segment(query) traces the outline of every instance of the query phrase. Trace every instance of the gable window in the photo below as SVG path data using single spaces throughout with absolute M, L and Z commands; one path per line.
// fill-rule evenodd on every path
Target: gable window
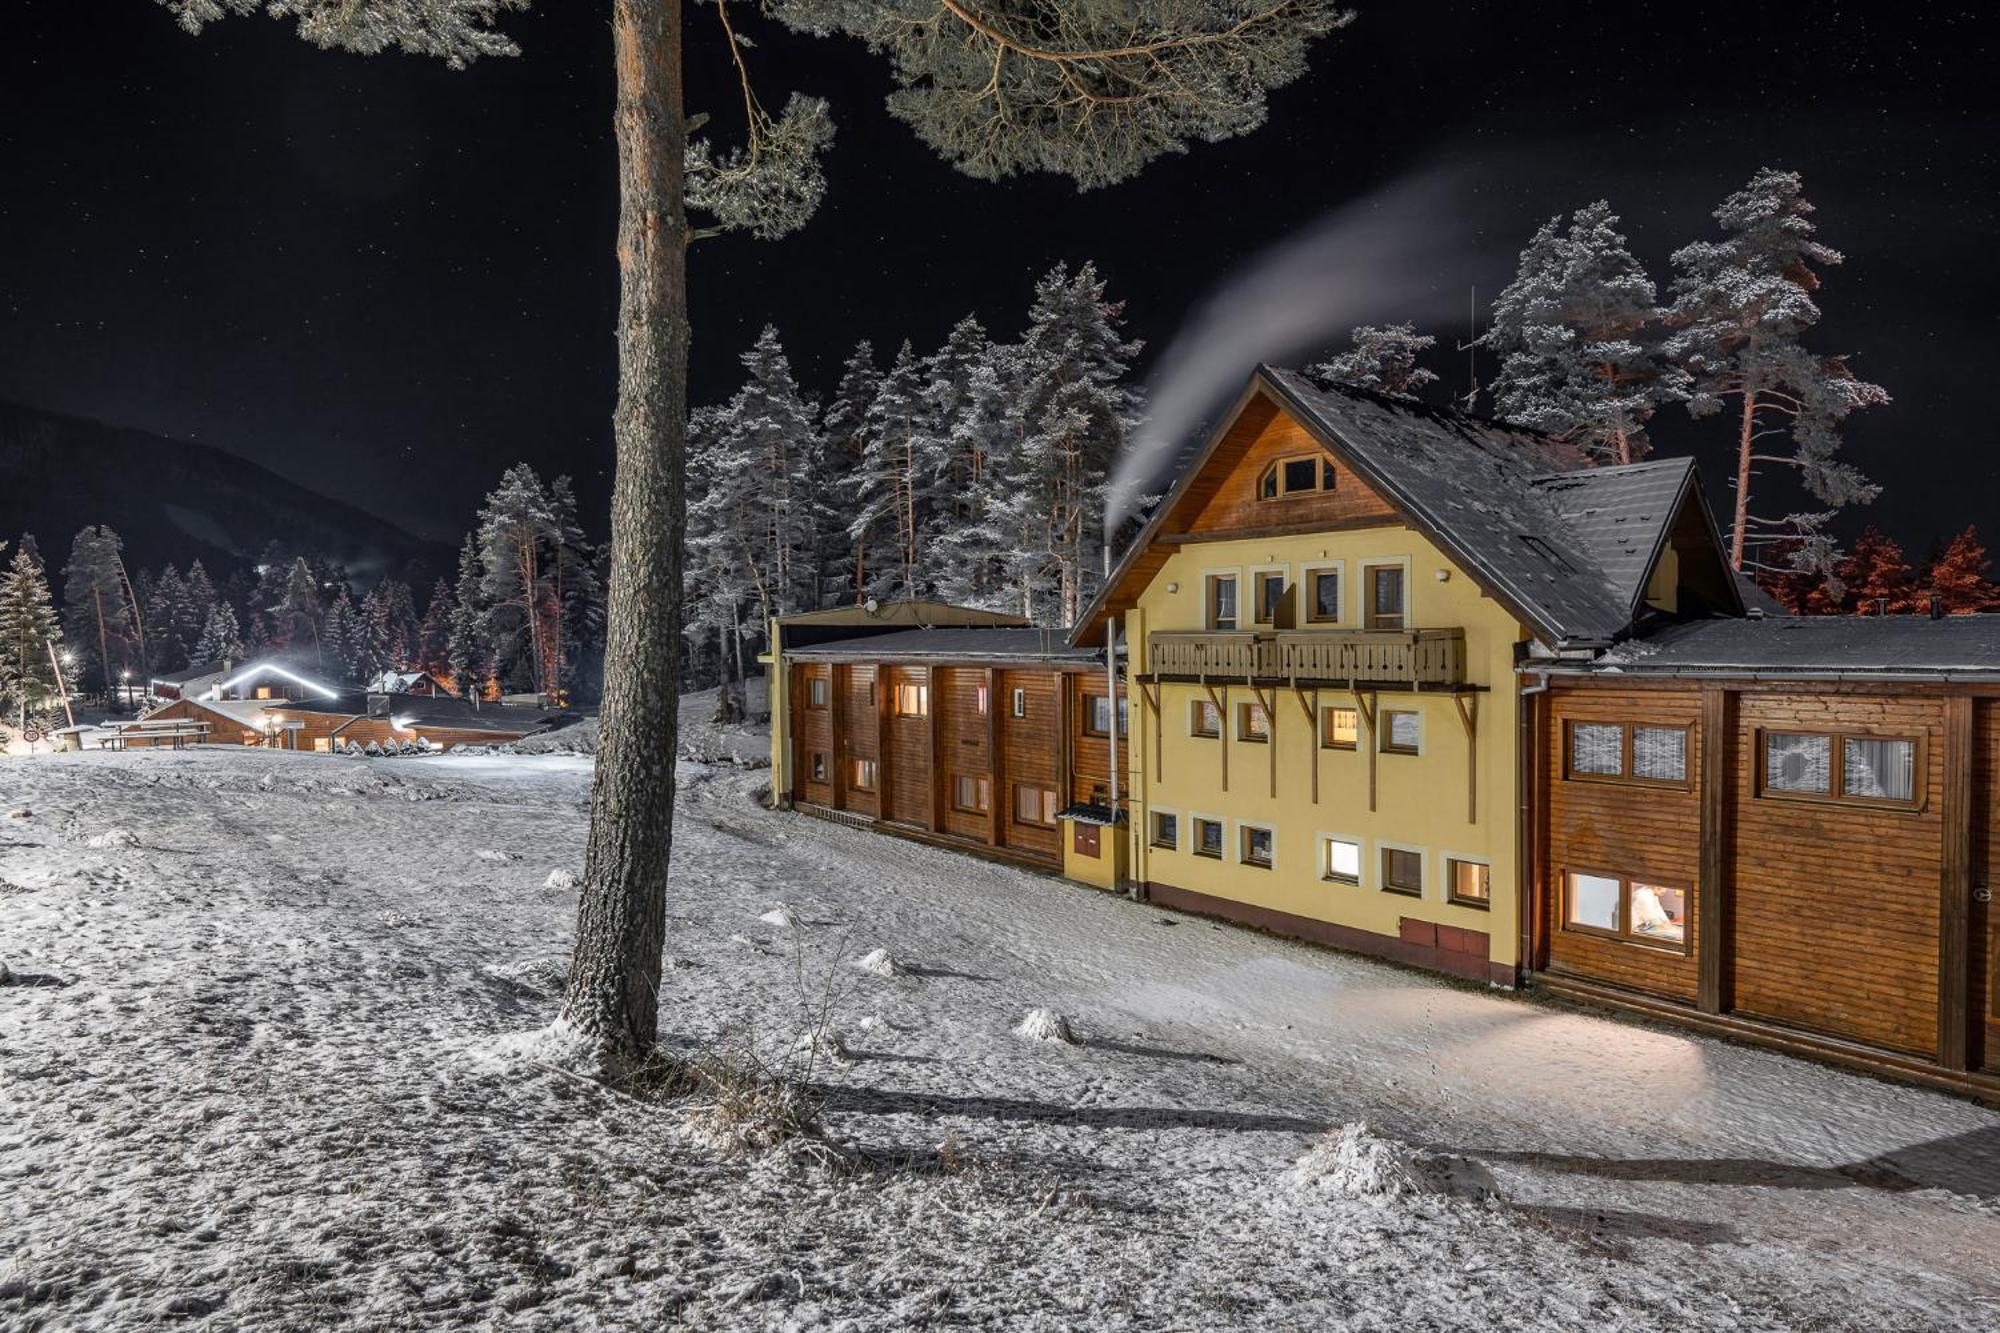
M 1365 606 L 1365 627 L 1369 629 L 1398 630 L 1405 628 L 1407 618 L 1405 572 L 1402 564 L 1366 566 L 1364 570 Z
M 1191 701 L 1190 710 L 1190 736 L 1202 738 L 1218 738 L 1221 730 L 1221 711 L 1214 702 L 1203 699 Z
M 1490 867 L 1483 863 L 1451 858 L 1446 861 L 1446 896 L 1449 903 L 1483 909 L 1490 908 Z
M 1178 816 L 1172 812 L 1154 811 L 1151 817 L 1151 845 L 1156 848 L 1171 851 L 1178 849 Z
M 1014 820 L 1018 823 L 1031 826 L 1052 827 L 1057 823 L 1057 803 L 1055 791 L 1030 784 L 1015 784 L 1013 791 Z
M 1027 693 L 1025 688 L 1017 687 L 1011 690 L 1010 711 L 1012 717 L 1024 719 L 1027 715 Z
M 1421 897 L 1423 889 L 1423 858 L 1420 852 L 1403 848 L 1383 847 L 1381 862 L 1383 891 L 1404 896 Z
M 955 775 L 953 782 L 952 807 L 963 813 L 986 814 L 990 809 L 990 778 L 978 775 Z
M 824 783 L 827 779 L 827 756 L 822 752 L 813 752 L 810 756 L 810 780 L 817 783 Z
M 1274 860 L 1274 832 L 1271 828 L 1247 824 L 1240 827 L 1241 845 L 1239 855 L 1243 864 L 1265 869 L 1272 868 Z
M 1108 695 L 1088 694 L 1085 698 L 1085 734 L 1093 736 L 1105 736 L 1109 734 L 1111 703 Z M 1118 701 L 1118 731 L 1121 736 L 1129 734 L 1129 716 L 1128 701 L 1121 697 Z
M 1421 715 L 1415 711 L 1384 709 L 1382 715 L 1381 751 L 1385 753 L 1415 755 L 1421 752 Z
M 1236 630 L 1238 622 L 1237 595 L 1238 586 L 1236 575 L 1210 575 L 1207 579 L 1207 599 L 1208 627 L 1212 630 Z
M 1759 734 L 1759 795 L 1876 804 L 1913 806 L 1919 803 L 1917 776 L 1920 746 L 1916 738 L 1884 737 L 1835 733 L 1793 733 L 1766 731 Z
M 1285 605 L 1287 590 L 1287 575 L 1282 571 L 1255 572 L 1253 585 L 1255 594 L 1254 617 L 1257 624 L 1276 625 Z
M 1681 725 L 1569 721 L 1566 751 L 1567 777 L 1582 780 L 1609 780 L 1682 786 L 1687 785 L 1690 726 Z
M 1686 951 L 1688 894 L 1685 889 L 1655 884 L 1616 874 L 1570 871 L 1564 875 L 1563 923 L 1566 931 L 1600 935 L 1629 942 Z
M 1260 500 L 1271 500 L 1298 495 L 1334 491 L 1337 480 L 1337 471 L 1331 460 L 1321 455 L 1283 458 L 1272 463 L 1260 476 L 1257 493 Z
M 815 676 L 808 680 L 808 707 L 815 709 L 824 709 L 828 707 L 830 694 L 830 683 L 826 677 Z
M 920 717 L 928 714 L 928 684 L 899 683 L 895 688 L 895 704 L 897 716 L 905 717 Z
M 1270 735 L 1269 716 L 1261 703 L 1244 703 L 1239 706 L 1237 737 L 1240 741 L 1260 743 L 1268 742 Z
M 1323 858 L 1322 878 L 1328 882 L 1352 885 L 1360 885 L 1362 870 L 1362 848 L 1359 842 L 1330 836 L 1322 837 Z
M 861 758 L 851 759 L 850 776 L 850 785 L 855 791 L 872 792 L 876 790 L 878 775 L 878 767 L 875 759 Z
M 1353 750 L 1358 748 L 1358 713 L 1356 709 L 1340 707 L 1324 707 L 1321 714 L 1321 743 L 1323 748 Z
M 1197 817 L 1193 820 L 1195 840 L 1193 849 L 1196 855 L 1220 860 L 1223 852 L 1224 828 L 1221 820 Z
M 1341 578 L 1339 570 L 1314 570 L 1307 575 L 1309 601 L 1308 620 L 1317 623 L 1334 623 L 1339 621 L 1341 613 Z

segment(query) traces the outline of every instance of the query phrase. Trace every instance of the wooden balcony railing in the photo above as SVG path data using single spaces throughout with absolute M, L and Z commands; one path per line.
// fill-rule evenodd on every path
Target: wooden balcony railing
M 1149 637 L 1150 668 L 1156 675 L 1221 679 L 1281 679 L 1302 682 L 1375 684 L 1408 688 L 1459 686 L 1465 684 L 1466 656 L 1463 628 L 1390 631 L 1376 630 L 1281 631 L 1274 633 L 1228 632 L 1153 632 Z

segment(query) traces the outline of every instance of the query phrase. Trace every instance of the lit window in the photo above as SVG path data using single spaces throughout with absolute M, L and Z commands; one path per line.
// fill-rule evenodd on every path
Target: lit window
M 1027 697 L 1025 688 L 1015 687 L 1011 692 L 1010 711 L 1012 716 L 1016 718 L 1025 718 L 1027 714 Z
M 1357 885 L 1361 882 L 1362 850 L 1360 843 L 1337 838 L 1323 838 L 1324 857 L 1323 878 L 1330 882 Z
M 1447 900 L 1454 904 L 1483 908 L 1490 906 L 1490 868 L 1486 864 L 1450 858 L 1447 863 Z
M 1309 588 L 1311 599 L 1309 619 L 1315 622 L 1331 623 L 1340 620 L 1340 573 L 1336 570 L 1314 571 L 1309 577 Z
M 1207 581 L 1209 628 L 1213 630 L 1235 630 L 1237 626 L 1237 578 L 1233 575 L 1211 575 Z
M 1406 754 L 1420 754 L 1421 732 L 1421 715 L 1415 711 L 1385 709 L 1382 714 L 1383 726 L 1381 750 L 1385 753 Z
M 1153 847 L 1168 850 L 1177 850 L 1178 842 L 1178 817 L 1172 813 L 1156 810 L 1152 815 L 1152 830 L 1151 843 Z
M 1382 850 L 1382 889 L 1386 892 L 1415 897 L 1422 897 L 1422 856 L 1419 852 L 1385 846 Z
M 1192 701 L 1190 711 L 1190 735 L 1197 737 L 1214 738 L 1219 737 L 1221 726 L 1221 714 L 1219 708 L 1212 702 L 1204 699 Z
M 1194 851 L 1199 856 L 1220 859 L 1223 851 L 1224 831 L 1222 821 L 1197 817 L 1194 820 L 1195 844 Z
M 1057 809 L 1056 794 L 1053 790 L 1025 784 L 1017 784 L 1014 789 L 1014 817 L 1017 823 L 1053 827 L 1057 822 L 1056 813 Z
M 901 683 L 896 686 L 895 703 L 898 716 L 911 717 L 925 716 L 928 712 L 928 686 L 923 684 Z
M 1572 773 L 1592 775 L 1618 775 L 1623 773 L 1623 727 L 1619 724 L 1574 723 L 1571 727 L 1570 761 Z
M 990 811 L 990 779 L 984 776 L 970 775 L 956 775 L 954 779 L 952 804 L 955 809 L 965 813 L 984 814 Z
M 1689 897 L 1687 890 L 1618 876 L 1571 871 L 1564 876 L 1565 896 L 1563 919 L 1567 930 L 1607 936 L 1628 942 L 1686 951 Z
M 1244 864 L 1269 869 L 1273 865 L 1274 835 L 1273 830 L 1263 827 L 1246 825 L 1241 828 L 1241 859 Z
M 1282 572 L 1261 572 L 1254 575 L 1256 595 L 1255 618 L 1259 624 L 1275 625 L 1283 608 L 1287 589 L 1286 575 Z
M 1270 729 L 1269 716 L 1262 704 L 1244 703 L 1239 706 L 1238 725 L 1238 740 L 1261 743 L 1269 741 Z
M 810 757 L 811 781 L 823 783 L 827 780 L 827 758 L 825 754 L 820 752 L 813 752 Z
M 1364 576 L 1367 593 L 1366 627 L 1370 629 L 1399 630 L 1405 627 L 1406 615 L 1404 571 L 1401 565 L 1380 565 L 1367 567 Z
M 828 706 L 830 690 L 829 681 L 824 677 L 812 677 L 808 683 L 808 706 L 815 709 L 823 709 Z
M 1322 747 L 1351 750 L 1358 748 L 1358 711 L 1352 708 L 1329 707 L 1322 709 Z
M 874 759 L 856 758 L 851 761 L 850 785 L 857 791 L 872 792 L 876 789 L 878 772 L 877 763 Z

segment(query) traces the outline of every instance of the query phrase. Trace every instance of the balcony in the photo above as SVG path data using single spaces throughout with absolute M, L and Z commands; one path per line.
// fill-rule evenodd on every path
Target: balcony
M 1218 680 L 1281 680 L 1299 683 L 1362 684 L 1401 689 L 1447 689 L 1465 685 L 1466 652 L 1463 628 L 1405 630 L 1343 630 L 1254 632 L 1154 632 L 1148 637 L 1151 670 L 1156 676 Z

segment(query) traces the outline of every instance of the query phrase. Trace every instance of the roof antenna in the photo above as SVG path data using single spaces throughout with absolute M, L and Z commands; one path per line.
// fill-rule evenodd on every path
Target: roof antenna
M 1476 365 L 1476 351 L 1479 341 L 1476 307 L 1476 284 L 1469 289 L 1468 312 L 1469 338 L 1457 350 L 1466 352 L 1468 357 L 1468 388 L 1460 403 L 1460 410 L 1468 414 L 1476 412 L 1479 388 Z

